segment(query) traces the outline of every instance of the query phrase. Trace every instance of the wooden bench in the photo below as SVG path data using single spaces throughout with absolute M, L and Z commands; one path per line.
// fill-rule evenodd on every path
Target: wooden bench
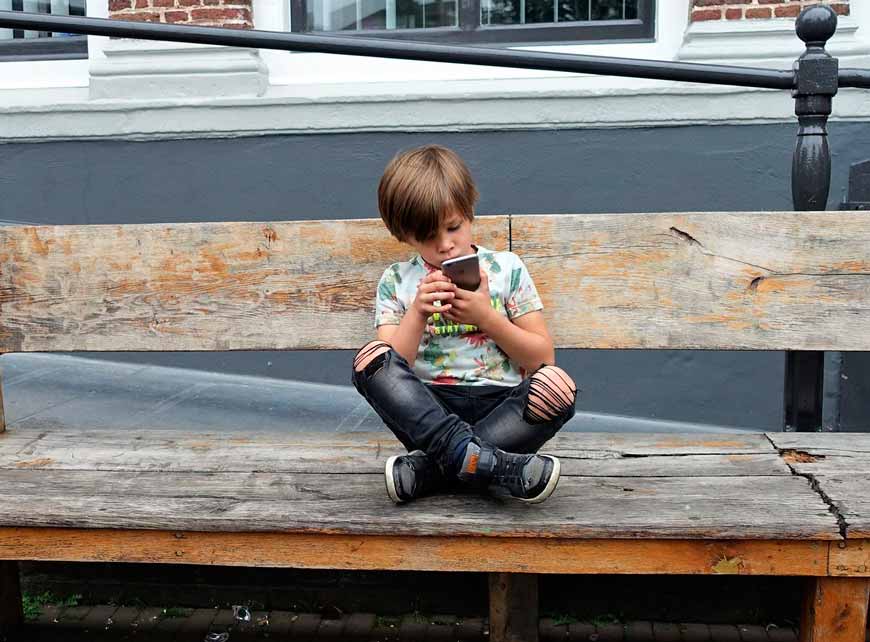
M 735 574 L 807 577 L 801 632 L 803 642 L 864 642 L 870 582 L 870 437 L 862 434 L 771 433 L 658 435 L 565 433 L 545 448 L 563 458 L 563 479 L 550 501 L 532 507 L 483 497 L 437 496 L 397 508 L 384 491 L 383 463 L 402 448 L 386 429 L 380 434 L 269 434 L 241 425 L 237 434 L 194 434 L 161 426 L 135 431 L 77 430 L 30 419 L 0 435 L 0 621 L 11 634 L 22 619 L 16 560 L 119 561 L 335 569 L 459 570 L 491 573 L 491 640 L 537 640 L 537 573 L 612 574 Z M 356 349 L 372 338 L 373 289 L 386 264 L 407 256 L 407 250 L 388 237 L 379 220 L 296 222 L 27 227 L 0 228 L 0 352 Z M 520 254 L 537 283 L 557 347 L 650 349 L 781 350 L 870 350 L 870 218 L 859 212 L 481 216 L 476 223 L 479 244 Z M 574 372 L 579 385 L 595 373 Z

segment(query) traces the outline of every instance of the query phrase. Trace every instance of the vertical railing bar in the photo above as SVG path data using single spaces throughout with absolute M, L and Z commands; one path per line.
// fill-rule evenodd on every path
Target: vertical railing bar
M 803 10 L 796 21 L 796 34 L 806 45 L 806 49 L 795 63 L 796 84 L 793 94 L 799 125 L 792 166 L 792 195 L 794 209 L 800 211 L 820 211 L 826 209 L 830 187 L 831 159 L 827 136 L 827 121 L 832 109 L 832 100 L 838 89 L 838 61 L 826 52 L 825 43 L 836 33 L 837 14 L 827 5 L 814 5 Z M 784 384 L 784 431 L 816 432 L 822 430 L 824 399 L 824 351 L 787 351 Z

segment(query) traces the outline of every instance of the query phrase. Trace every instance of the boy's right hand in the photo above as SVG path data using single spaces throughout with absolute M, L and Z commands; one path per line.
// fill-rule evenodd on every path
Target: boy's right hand
M 439 269 L 425 276 L 418 286 L 416 296 L 412 304 L 412 309 L 421 316 L 424 320 L 436 313 L 442 313 L 452 308 L 451 302 L 455 296 L 456 286 Z M 441 301 L 440 307 L 435 305 L 435 301 Z

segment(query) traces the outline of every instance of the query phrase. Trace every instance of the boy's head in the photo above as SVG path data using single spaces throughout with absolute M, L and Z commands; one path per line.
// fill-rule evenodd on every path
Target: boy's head
M 455 152 L 439 145 L 427 145 L 402 152 L 395 156 L 386 167 L 378 188 L 378 200 L 381 217 L 392 235 L 399 240 L 414 245 L 434 241 L 449 218 L 459 218 L 470 224 L 474 217 L 474 207 L 478 197 L 478 193 L 467 167 Z

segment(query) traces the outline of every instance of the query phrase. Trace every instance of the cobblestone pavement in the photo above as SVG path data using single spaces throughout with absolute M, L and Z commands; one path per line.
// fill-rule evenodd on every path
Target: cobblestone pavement
M 23 641 L 76 642 L 80 640 L 171 642 L 205 642 L 208 637 L 215 642 L 237 642 L 255 640 L 355 640 L 367 642 L 407 641 L 480 642 L 488 640 L 487 621 L 481 618 L 457 618 L 453 616 L 422 617 L 416 614 L 399 617 L 381 617 L 366 613 L 347 614 L 337 619 L 326 619 L 317 614 L 282 611 L 250 611 L 250 621 L 237 620 L 232 609 L 164 609 L 153 607 L 141 608 L 99 605 L 67 607 L 44 607 L 41 615 L 24 626 L 19 637 Z M 623 624 L 560 623 L 545 617 L 539 622 L 540 641 L 644 642 L 798 642 L 797 629 L 789 627 L 636 621 Z

